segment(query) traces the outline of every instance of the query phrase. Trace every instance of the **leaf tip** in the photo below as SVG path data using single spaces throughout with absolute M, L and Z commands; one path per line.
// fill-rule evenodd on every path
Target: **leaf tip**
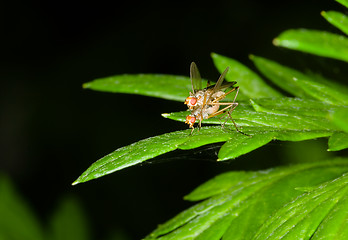
M 260 112 L 261 112 L 263 108 L 254 101 L 252 99 L 248 100 L 250 101 L 250 103 L 254 109 L 255 111 Z
M 218 54 L 214 52 L 210 52 L 212 53 L 210 54 L 212 58 L 214 58 L 218 56 Z
M 320 12 L 321 16 L 325 17 L 326 16 L 326 12 L 324 11 L 322 11 Z
M 88 82 L 83 84 L 82 83 L 82 88 L 85 89 L 89 88 L 90 87 L 90 83 Z
M 170 115 L 170 113 L 162 113 L 161 116 L 165 118 L 168 118 Z
M 280 39 L 276 38 L 275 37 L 272 41 L 273 45 L 276 46 L 280 46 L 281 44 L 281 43 Z
M 192 194 L 188 194 L 184 196 L 183 199 L 183 200 L 188 201 L 190 200 L 190 195 Z
M 252 54 L 248 54 L 250 55 L 248 56 L 250 60 L 253 60 L 255 57 L 256 56 Z
M 80 183 L 80 181 L 78 179 L 74 181 L 71 185 L 74 186 Z

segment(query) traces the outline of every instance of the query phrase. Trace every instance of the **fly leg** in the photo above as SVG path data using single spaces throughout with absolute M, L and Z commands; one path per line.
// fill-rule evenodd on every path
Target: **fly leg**
M 234 91 L 236 91 L 236 94 L 232 103 L 235 103 L 237 96 L 239 92 L 239 86 L 237 87 L 232 88 L 232 89 L 221 96 L 216 98 L 211 102 L 212 104 L 217 103 L 221 100 L 225 98 L 228 95 Z
M 233 119 L 231 115 L 231 113 L 238 105 L 239 104 L 235 102 L 229 103 L 225 103 L 215 102 L 217 103 L 212 103 L 212 105 L 223 105 L 227 106 L 222 109 L 207 117 L 209 118 L 217 116 L 221 114 L 223 114 L 227 112 L 228 115 L 235 127 L 237 132 L 239 132 L 245 135 L 250 136 L 240 131 L 237 125 Z M 226 120 L 222 125 L 223 130 L 227 121 L 227 118 Z M 223 115 L 220 119 L 224 117 Z
M 194 130 L 194 126 L 192 126 L 192 129 L 189 136 L 191 136 Z

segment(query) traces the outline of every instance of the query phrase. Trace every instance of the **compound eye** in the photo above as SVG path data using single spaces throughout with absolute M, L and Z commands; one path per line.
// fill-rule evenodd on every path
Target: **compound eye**
M 190 121 L 192 124 L 195 123 L 196 119 L 195 117 L 191 117 Z
M 197 103 L 197 99 L 192 97 L 190 100 L 190 104 L 193 106 Z
M 192 124 L 195 123 L 196 119 L 194 116 L 189 115 L 186 117 L 186 121 L 192 123 Z
M 197 101 L 198 100 L 194 97 L 190 96 L 186 98 L 185 103 L 186 104 L 190 107 L 191 106 L 192 106 L 196 105 Z

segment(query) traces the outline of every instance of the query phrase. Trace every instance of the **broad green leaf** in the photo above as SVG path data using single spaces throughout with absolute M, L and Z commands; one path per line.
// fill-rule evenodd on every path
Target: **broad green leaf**
M 168 75 L 154 74 L 138 74 L 134 75 L 128 74 L 123 75 L 119 75 L 98 79 L 84 84 L 83 87 L 89 89 L 108 92 L 121 93 L 125 93 L 142 95 L 161 98 L 171 100 L 184 102 L 189 93 L 192 88 L 191 85 L 190 77 Z
M 277 85 L 295 96 L 303 98 L 314 98 L 320 100 L 329 104 L 339 105 L 343 105 L 348 104 L 348 88 L 344 86 L 333 83 L 331 83 L 323 78 L 320 78 L 320 82 L 318 77 L 306 75 L 293 69 L 283 66 L 277 63 L 267 59 L 255 56 L 252 56 L 251 58 L 255 64 L 258 69 L 273 82 Z
M 286 30 L 273 40 L 274 45 L 296 50 L 306 52 L 320 56 L 332 58 L 348 62 L 348 39 L 343 36 L 323 31 L 302 29 L 292 29 L 290 30 Z
M 337 151 L 342 150 L 348 148 L 348 133 L 342 132 L 337 132 L 330 136 L 328 143 L 328 147 L 329 145 L 328 151 Z
M 137 164 L 176 149 L 193 149 L 208 144 L 220 142 L 226 142 L 221 149 L 218 155 L 219 160 L 232 159 L 249 152 L 266 144 L 273 139 L 288 141 L 299 141 L 322 137 L 329 137 L 334 133 L 340 131 L 340 128 L 327 118 L 330 112 L 337 111 L 340 107 L 330 105 L 317 101 L 292 98 L 273 98 L 269 99 L 260 99 L 253 101 L 249 104 L 242 103 L 233 111 L 232 116 L 239 127 L 239 130 L 247 135 L 237 132 L 231 121 L 227 118 L 221 120 L 217 117 L 206 120 L 202 123 L 215 124 L 220 124 L 226 120 L 226 125 L 223 130 L 220 126 L 214 127 L 203 127 L 199 132 L 197 128 L 191 136 L 189 134 L 191 130 L 178 131 L 149 138 L 121 148 L 102 158 L 90 166 L 73 184 L 77 184 L 83 182 L 88 181 Z M 188 113 L 188 111 L 173 113 L 162 115 L 165 117 L 184 122 Z
M 252 239 L 267 219 L 271 216 L 273 212 L 282 208 L 285 204 L 290 203 L 304 192 L 294 189 L 303 186 L 314 186 L 338 177 L 348 170 L 348 159 L 338 159 L 322 162 L 316 162 L 308 164 L 301 164 L 288 167 L 282 167 L 265 171 L 251 172 L 225 173 L 207 182 L 199 187 L 186 197 L 186 199 L 193 200 L 200 200 L 207 199 L 186 210 L 167 222 L 161 225 L 145 239 L 208 239 L 213 236 L 215 237 L 210 239 L 231 239 L 236 240 L 243 239 Z M 210 227 L 217 231 L 217 236 L 208 234 L 212 231 Z M 278 221 L 282 221 L 283 217 L 279 216 Z M 239 181 L 235 178 L 240 177 Z
M 237 81 L 237 85 L 240 86 L 240 93 L 245 95 L 250 98 L 259 98 L 276 97 L 280 97 L 283 95 L 275 90 L 265 83 L 261 77 L 260 77 L 254 72 L 248 68 L 244 65 L 233 59 L 213 53 L 211 55 L 215 65 L 219 71 L 219 72 L 223 72 L 229 66 L 229 70 L 225 78 L 230 81 Z
M 348 238 L 348 221 L 347 217 L 348 207 L 348 174 L 344 174 L 343 176 L 327 182 L 323 183 L 313 190 L 303 194 L 281 208 L 270 218 L 263 224 L 258 233 L 254 239 L 300 239 L 330 239 L 339 240 Z
M 330 136 L 333 132 L 324 130 L 306 131 L 291 130 L 279 131 L 271 130 L 267 131 L 263 128 L 249 127 L 243 127 L 242 131 L 246 134 L 254 133 L 254 136 L 247 136 L 230 129 L 223 129 L 220 126 L 216 127 L 203 127 L 200 132 L 196 132 L 191 136 L 189 136 L 190 130 L 179 131 L 145 139 L 125 147 L 120 148 L 108 155 L 100 159 L 91 165 L 73 184 L 74 185 L 104 176 L 127 167 L 135 165 L 152 158 L 177 149 L 190 149 L 199 147 L 207 144 L 227 141 L 239 143 L 239 146 L 233 145 L 227 145 L 222 148 L 223 152 L 218 155 L 220 160 L 232 159 L 253 150 L 266 144 L 270 140 L 265 141 L 261 138 L 264 136 L 277 136 L 273 139 L 292 141 L 298 141 Z M 228 149 L 228 147 L 234 147 L 239 149 L 234 152 Z
M 210 143 L 223 142 L 228 140 L 246 136 L 235 131 L 225 130 L 220 127 L 203 127 L 200 132 L 196 131 L 193 135 L 189 135 L 191 130 L 178 131 L 149 138 L 140 141 L 118 149 L 106 156 L 100 159 L 91 165 L 73 184 L 74 185 L 104 176 L 111 173 L 137 164 L 165 153 L 178 149 L 190 149 L 199 147 Z
M 348 8 L 348 0 L 335 0 L 340 3 L 344 6 Z
M 50 236 L 50 240 L 89 240 L 91 235 L 89 230 L 90 228 L 87 223 L 85 214 L 84 213 L 80 206 L 81 205 L 75 198 L 69 197 L 71 198 L 66 198 L 61 201 L 61 204 L 54 214 L 50 222 L 51 227 Z
M 18 194 L 14 188 L 11 182 L 4 176 L 0 175 L 0 235 L 1 239 L 22 240 L 39 240 L 43 239 L 43 231 L 38 220 L 27 204 Z
M 348 35 L 348 18 L 346 15 L 339 12 L 333 11 L 327 11 L 329 12 L 322 11 L 321 14 L 328 22 L 335 26 L 343 32 Z

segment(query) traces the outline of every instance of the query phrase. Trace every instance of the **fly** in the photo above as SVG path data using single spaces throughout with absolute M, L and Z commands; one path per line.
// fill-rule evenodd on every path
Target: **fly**
M 198 128 L 201 129 L 201 124 L 204 119 L 207 119 L 226 113 L 232 121 L 237 131 L 240 132 L 236 124 L 232 118 L 231 113 L 238 105 L 236 101 L 237 96 L 239 91 L 239 86 L 233 86 L 238 82 L 223 82 L 226 75 L 229 69 L 228 66 L 219 78 L 215 85 L 210 85 L 209 80 L 206 88 L 202 89 L 202 81 L 196 64 L 192 61 L 190 68 L 190 76 L 192 88 L 192 92 L 190 92 L 190 96 L 186 98 L 185 103 L 188 107 L 191 112 L 186 118 L 185 123 L 189 125 L 190 128 L 192 128 L 191 135 L 194 130 L 194 125 L 197 120 L 198 122 Z M 232 102 L 219 102 L 222 100 L 228 95 L 236 90 L 235 96 Z M 227 88 L 231 88 L 229 91 L 225 92 Z M 227 120 L 222 124 L 223 128 Z

